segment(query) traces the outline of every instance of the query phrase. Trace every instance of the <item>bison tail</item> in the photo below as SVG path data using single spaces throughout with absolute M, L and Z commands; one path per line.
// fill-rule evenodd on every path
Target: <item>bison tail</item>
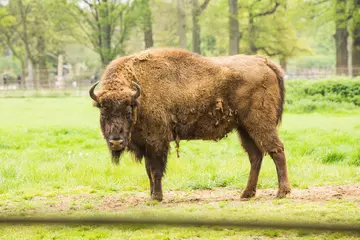
M 283 109 L 285 99 L 285 95 L 284 76 L 284 72 L 282 68 L 276 63 L 268 59 L 267 61 L 267 65 L 274 71 L 277 76 L 278 83 L 280 94 L 280 100 L 279 104 L 277 108 L 277 124 L 280 124 L 282 119 Z

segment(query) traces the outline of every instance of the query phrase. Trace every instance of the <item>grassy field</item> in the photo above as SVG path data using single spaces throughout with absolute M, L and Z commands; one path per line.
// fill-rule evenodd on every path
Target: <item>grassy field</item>
M 191 218 L 204 218 L 266 220 L 278 219 L 288 221 L 295 221 L 360 224 L 360 109 L 347 105 L 338 111 L 309 111 L 308 107 L 295 111 L 286 111 L 280 130 L 280 135 L 285 144 L 288 161 L 290 182 L 295 189 L 293 196 L 280 200 L 274 199 L 277 185 L 275 167 L 269 156 L 265 157 L 259 180 L 259 197 L 246 202 L 240 201 L 240 192 L 246 185 L 249 169 L 249 163 L 235 132 L 220 142 L 193 141 L 180 143 L 180 158 L 176 158 L 175 147 L 172 148 L 166 177 L 164 181 L 164 202 L 157 204 L 148 200 L 148 181 L 143 164 L 136 163 L 127 155 L 121 161 L 120 166 L 113 167 L 99 129 L 98 110 L 92 107 L 88 97 L 62 97 L 58 98 L 0 98 L 0 215 L 46 215 L 85 216 L 102 215 L 161 216 L 187 216 Z M 279 237 L 292 239 L 296 238 L 321 239 L 356 238 L 356 236 L 332 233 L 321 234 L 312 232 L 294 231 L 209 228 L 162 228 L 131 226 L 118 228 L 94 226 L 90 227 L 41 226 L 13 227 L 0 227 L 0 239 L 189 239 L 258 239 Z M 330 185 L 345 185 L 334 189 Z M 286 109 L 295 109 L 289 105 Z

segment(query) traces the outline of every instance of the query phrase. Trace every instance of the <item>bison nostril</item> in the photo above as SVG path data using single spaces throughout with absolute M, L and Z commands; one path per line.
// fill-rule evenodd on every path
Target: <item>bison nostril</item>
M 122 144 L 124 141 L 121 139 L 117 140 L 110 140 L 108 141 L 112 144 Z
M 120 139 L 116 140 L 109 140 L 110 147 L 113 149 L 120 149 L 124 146 L 123 145 L 124 140 Z

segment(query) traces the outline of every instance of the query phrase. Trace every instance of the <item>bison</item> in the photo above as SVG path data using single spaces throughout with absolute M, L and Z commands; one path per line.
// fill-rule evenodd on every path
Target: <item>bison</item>
M 166 168 L 168 155 L 171 141 L 175 141 L 178 148 L 179 141 L 196 139 L 211 140 L 219 140 L 235 129 L 239 135 L 242 145 L 248 154 L 251 166 L 247 186 L 240 197 L 249 198 L 255 196 L 258 177 L 264 154 L 270 154 L 276 166 L 279 187 L 277 197 L 284 197 L 290 192 L 284 147 L 278 135 L 277 127 L 281 120 L 284 101 L 284 85 L 283 72 L 279 66 L 265 57 L 257 55 L 253 56 L 241 55 L 218 57 L 205 57 L 185 50 L 170 48 L 152 48 L 133 55 L 117 58 L 108 65 L 103 73 L 101 90 L 94 94 L 94 90 L 99 82 L 95 83 L 88 92 L 96 105 L 100 110 L 100 122 L 101 130 L 112 156 L 112 161 L 117 164 L 121 155 L 125 149 L 133 153 L 137 160 L 145 159 L 145 165 L 150 184 L 150 194 L 152 199 L 159 201 L 163 200 L 162 181 Z

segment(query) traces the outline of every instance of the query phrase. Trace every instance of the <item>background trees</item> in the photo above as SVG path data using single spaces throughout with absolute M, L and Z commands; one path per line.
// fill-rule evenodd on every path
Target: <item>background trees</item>
M 154 46 L 168 46 L 185 48 L 204 55 L 249 54 L 265 54 L 279 61 L 283 67 L 288 69 L 312 67 L 336 67 L 336 73 L 340 75 L 346 74 L 360 75 L 360 0 L 316 0 L 312 1 L 290 0 L 128 0 L 61 0 L 57 1 L 47 0 L 9 0 L 0 2 L 0 39 L 2 55 L 0 59 L 0 71 L 22 76 L 24 86 L 46 87 L 57 78 L 60 55 L 65 65 L 75 66 L 80 64 L 85 70 L 94 72 L 108 64 L 112 59 Z
M 100 60 L 103 66 L 107 65 L 110 61 L 118 55 L 122 55 L 125 54 L 124 47 L 124 43 L 129 37 L 130 32 L 135 25 L 135 2 L 128 2 L 124 3 L 120 1 L 99 0 L 95 1 L 89 0 L 80 0 L 75 2 L 69 7 L 69 11 L 72 13 L 73 19 L 77 24 L 80 34 L 76 37 L 87 43 L 88 43 L 93 50 L 99 54 Z

